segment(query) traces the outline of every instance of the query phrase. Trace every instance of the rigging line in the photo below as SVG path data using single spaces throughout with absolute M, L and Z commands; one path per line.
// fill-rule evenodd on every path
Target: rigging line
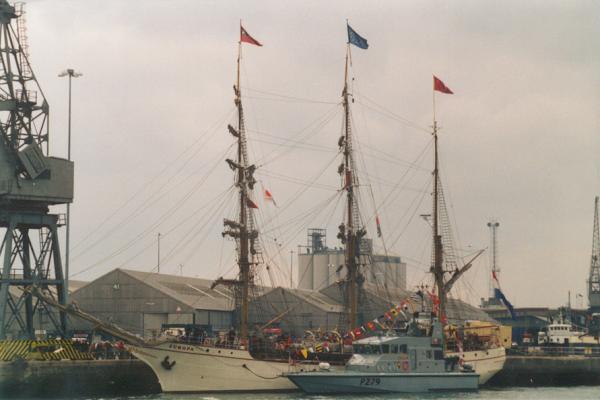
M 371 151 L 378 153 L 385 156 L 389 158 L 388 160 L 383 159 L 377 156 L 371 155 L 372 157 L 376 157 L 380 160 L 401 165 L 406 166 L 412 167 L 429 173 L 431 171 L 426 168 L 409 161 L 398 159 L 398 157 L 392 154 L 378 149 L 371 144 L 366 144 L 361 141 L 356 140 L 362 147 L 366 148 Z M 370 143 L 370 139 L 369 142 Z
M 280 213 L 281 213 L 294 204 L 297 200 L 301 198 L 308 188 L 308 186 L 298 190 L 293 196 L 292 200 L 285 204 L 285 206 L 280 209 Z M 323 174 L 331 165 L 337 158 L 337 154 L 331 158 L 329 162 L 319 171 L 316 173 L 310 181 L 312 184 L 323 175 Z M 265 222 L 265 227 L 269 225 L 272 220 Z
M 453 235 L 456 239 L 456 243 L 453 244 L 459 243 L 457 245 L 462 247 L 462 244 L 458 228 L 458 224 L 456 218 L 456 214 L 453 203 L 452 199 L 452 195 L 450 191 L 444 189 L 444 195 L 448 198 L 448 202 L 451 210 L 450 217 L 452 220 L 451 230 Z M 463 264 L 464 262 L 464 256 L 458 254 L 457 256 Z M 438 174 L 440 181 L 440 187 L 442 182 L 441 174 Z M 439 164 L 443 164 L 443 160 L 439 160 Z M 461 250 L 457 247 L 455 247 L 455 250 Z M 462 255 L 462 252 L 458 253 Z
M 386 244 L 384 235 L 379 233 L 382 231 L 379 219 L 379 211 L 376 203 L 372 185 L 369 183 L 368 187 L 376 220 L 376 228 L 377 232 L 376 235 L 381 241 L 386 259 L 390 256 Z M 364 174 L 369 175 L 367 171 L 363 150 L 362 152 L 362 141 L 356 140 L 357 145 L 361 150 L 360 154 L 361 160 L 364 166 Z M 361 114 L 367 135 L 367 139 L 370 144 L 370 136 L 364 111 L 361 107 Z M 385 295 L 387 299 L 391 299 L 391 297 L 387 284 L 384 284 Z M 377 167 L 377 157 L 374 161 L 375 172 L 378 176 Z M 371 261 L 369 270 L 374 271 L 374 263 L 372 259 Z M 379 188 L 382 194 L 383 192 L 381 180 L 379 180 Z M 376 279 L 376 283 L 378 287 L 380 286 L 378 280 Z
M 128 247 L 119 252 L 112 257 L 102 260 L 101 261 L 91 265 L 76 273 L 72 276 L 77 276 L 94 268 L 103 264 L 107 260 L 115 257 L 121 254 L 131 246 Z M 125 261 L 126 262 L 121 263 L 119 268 L 123 267 L 132 260 L 136 258 L 141 254 L 151 247 L 155 246 L 155 242 L 153 239 L 151 242 Z M 213 201 L 218 200 L 222 195 L 230 190 L 230 187 L 227 190 L 221 193 L 214 199 L 210 201 L 201 207 L 202 208 L 209 205 Z M 166 237 L 176 229 L 180 226 L 176 224 L 175 226 L 163 234 L 161 236 Z M 152 271 L 157 267 L 155 267 L 150 271 Z
M 332 148 L 327 149 L 323 149 L 315 146 L 295 144 L 289 146 L 295 149 L 308 150 L 312 151 L 321 152 L 325 152 L 329 153 L 336 152 L 336 150 Z M 270 141 L 262 139 L 253 138 L 249 138 L 248 142 L 254 142 L 270 144 L 281 147 L 288 146 L 287 143 L 279 143 L 274 141 Z
M 263 169 L 261 169 L 259 173 L 256 174 L 259 176 L 264 176 L 290 183 L 293 183 L 299 185 L 312 187 L 332 191 L 338 191 L 338 188 L 331 185 L 324 184 L 318 183 L 312 183 L 302 179 L 294 177 L 288 176 Z
M 179 243 L 170 251 L 162 261 L 166 263 L 173 259 L 176 255 L 180 254 L 188 248 L 190 244 L 194 243 L 196 245 L 181 259 L 179 259 L 179 263 L 187 263 L 199 250 L 211 233 L 211 230 L 205 228 L 215 226 L 220 216 L 220 213 L 225 207 L 224 203 L 220 203 L 211 218 L 209 218 L 193 232 L 193 234 L 187 236 L 187 240 Z M 195 241 L 199 235 L 199 240 Z M 200 236 L 203 232 L 204 230 L 204 235 Z
M 72 247 L 72 251 L 79 247 L 81 245 L 91 236 L 98 231 L 111 219 L 120 211 L 140 194 L 149 186 L 155 182 L 156 180 L 189 151 L 194 148 L 203 137 L 211 132 L 216 132 L 217 127 L 232 114 L 235 108 L 231 108 L 228 112 L 224 114 L 222 118 L 219 119 L 217 124 L 214 125 L 203 133 L 188 146 L 180 154 L 176 156 L 174 160 L 170 162 L 157 174 L 148 182 L 143 185 L 130 197 L 125 201 L 110 214 L 98 225 L 75 244 Z M 188 162 L 187 160 L 184 164 L 185 166 Z
M 203 185 L 205 181 L 212 173 L 218 165 L 216 162 L 212 169 L 203 178 L 186 193 L 184 197 L 180 200 L 156 221 L 131 240 L 112 253 L 95 263 L 87 269 L 101 264 L 113 258 L 128 249 L 141 239 L 146 236 L 164 221 L 181 208 L 181 206 L 187 202 L 198 189 Z
M 427 192 L 424 192 L 420 197 L 419 201 L 418 202 L 414 208 L 414 211 L 405 225 L 392 243 L 390 247 L 394 248 L 399 239 L 400 239 L 418 212 L 418 210 L 423 202 L 424 199 Z M 401 221 L 406 216 L 408 211 L 410 210 L 412 205 L 410 205 L 400 219 Z M 427 182 L 426 185 L 429 186 L 430 182 Z M 418 199 L 416 198 L 412 200 L 414 204 L 414 201 Z
M 177 245 L 172 248 L 164 257 L 162 261 L 169 261 L 172 255 L 185 249 L 191 240 L 205 228 L 209 222 L 211 222 L 215 217 L 219 218 L 223 209 L 227 206 L 227 202 L 222 200 L 224 197 L 231 196 L 236 186 L 232 185 L 226 191 L 221 193 L 216 197 L 209 201 L 206 205 L 213 203 L 211 208 L 197 220 L 193 221 L 192 227 L 184 233 L 183 237 L 188 239 L 186 242 L 178 241 Z M 175 224 L 173 228 L 166 233 L 168 234 L 181 227 L 184 225 L 184 221 Z M 202 225 L 201 222 L 206 219 L 206 220 Z M 186 215 L 186 219 L 190 219 Z
M 309 100 L 293 99 L 278 98 L 258 96 L 254 96 L 244 95 L 243 98 L 246 99 L 259 100 L 277 102 L 295 104 L 299 103 L 312 104 L 337 104 L 339 103 L 329 102 L 313 101 Z
M 367 172 L 363 170 L 359 172 L 362 177 L 360 181 L 367 182 L 367 184 L 361 184 L 356 186 L 365 187 L 370 186 L 372 182 L 378 183 L 380 187 L 380 191 L 383 192 L 382 186 L 389 187 L 396 187 L 397 183 L 386 179 L 377 177 L 367 173 Z M 402 189 L 407 191 L 418 192 L 422 192 L 422 188 L 404 186 Z
M 325 126 L 336 116 L 339 111 L 339 107 L 336 105 L 330 108 L 327 112 L 311 122 L 303 128 L 293 134 L 294 137 L 306 131 L 305 135 L 300 138 L 306 140 L 319 132 Z M 272 156 L 271 159 L 257 160 L 257 163 L 264 165 L 271 163 L 291 151 L 295 147 L 289 147 L 289 148 L 279 153 Z
M 402 175 L 398 181 L 395 188 L 391 190 L 388 194 L 378 206 L 377 208 L 380 209 L 386 205 L 390 200 L 393 193 L 398 189 L 403 190 L 407 186 L 408 182 L 401 188 L 400 185 L 404 179 L 408 176 L 408 172 L 415 171 L 413 168 L 407 168 Z M 422 151 L 415 160 L 414 164 L 416 164 L 426 153 L 429 148 L 433 143 L 433 139 L 429 141 L 428 145 L 424 147 Z
M 308 143 L 305 141 L 296 140 L 288 137 L 285 137 L 262 131 L 251 129 L 246 129 L 246 131 L 254 133 L 262 136 L 266 136 L 283 141 L 287 142 L 296 143 L 300 145 L 310 146 L 330 151 L 338 151 L 333 147 L 311 143 Z
M 117 229 L 121 229 L 123 227 L 129 222 L 140 215 L 148 208 L 156 203 L 167 195 L 171 193 L 170 191 L 166 191 L 156 197 L 156 193 L 148 198 L 139 206 L 115 227 L 114 227 L 94 242 L 73 256 L 73 260 L 77 259 L 99 244 L 104 240 L 112 235 Z M 202 176 L 200 182 L 205 182 L 212 173 L 214 169 L 222 159 L 223 156 L 219 156 L 215 158 L 217 162 L 209 172 Z M 184 183 L 191 178 L 195 176 L 192 174 L 177 183 L 170 189 L 172 189 Z M 173 181 L 168 180 L 161 188 L 161 190 Z M 233 145 L 230 145 L 223 154 L 226 155 Z M 202 165 L 200 169 L 204 169 L 205 165 Z
M 407 122 L 406 120 L 397 117 L 396 115 L 385 112 L 374 107 L 359 100 L 358 103 L 362 105 L 363 107 L 390 119 L 394 121 L 398 122 L 410 128 L 420 131 L 424 131 L 428 133 L 432 133 L 429 131 L 422 127 L 411 122 Z
M 243 89 L 253 92 L 284 98 L 292 100 L 296 100 L 309 102 L 323 104 L 340 104 L 340 102 L 324 101 L 311 99 L 295 96 L 285 95 L 273 92 L 255 89 L 248 87 L 242 86 Z
M 338 191 L 331 196 L 327 198 L 321 202 L 316 204 L 315 206 L 304 213 L 294 217 L 288 220 L 283 222 L 280 226 L 273 227 L 269 229 L 265 229 L 263 226 L 264 233 L 268 233 L 273 231 L 283 226 L 292 226 L 297 220 L 301 220 L 309 216 L 316 211 L 322 208 L 328 204 L 338 195 Z M 266 227 L 269 224 L 265 224 Z
M 221 206 L 225 203 L 218 200 L 222 197 L 232 192 L 233 187 L 228 188 L 228 189 L 221 193 L 210 202 L 215 201 L 217 205 Z M 145 247 L 140 251 L 132 256 L 121 264 L 119 268 L 123 267 L 131 261 L 136 258 L 145 251 L 149 247 Z M 162 237 L 166 237 L 170 234 L 177 230 L 181 225 L 176 223 L 172 228 L 162 235 Z M 171 256 L 173 253 L 173 248 L 160 262 L 165 263 L 169 261 Z M 158 270 L 158 263 L 149 271 L 152 273 L 156 270 Z M 187 262 L 188 259 L 185 259 L 181 262 L 183 263 Z M 153 246 L 155 242 L 153 241 L 149 244 Z
M 337 198 L 335 202 L 332 201 L 333 207 L 331 211 L 329 212 L 329 216 L 325 225 L 328 226 L 335 214 L 343 197 L 344 192 L 341 189 L 337 194 Z M 291 238 L 297 238 L 302 231 L 306 230 L 310 221 L 306 221 L 306 223 L 302 225 L 296 232 L 296 234 Z M 299 279 L 298 282 L 304 279 L 309 269 L 310 268 L 306 268 L 303 274 Z M 310 262 L 313 263 L 314 261 L 314 257 Z M 318 215 L 317 213 L 313 219 L 315 219 Z M 290 239 L 290 243 L 291 241 L 293 239 Z M 314 289 L 317 290 L 319 289 Z
M 314 221 L 325 209 L 324 207 L 321 207 L 308 214 L 304 217 L 302 222 L 297 224 L 291 225 L 289 226 L 290 230 L 295 229 L 295 230 L 287 234 L 287 239 L 284 238 L 282 242 L 282 246 L 288 247 L 295 240 L 297 240 L 298 235 L 303 231 L 307 229 L 308 225 Z
M 326 207 L 332 204 L 336 207 L 329 214 L 331 215 L 333 211 L 337 208 L 337 204 L 339 201 L 342 192 L 334 194 L 336 195 L 332 198 L 327 200 L 326 204 L 319 204 L 304 215 L 302 217 L 298 223 L 285 225 L 290 228 L 289 230 L 295 229 L 291 234 L 288 239 L 283 238 L 282 246 L 286 247 L 291 244 L 292 241 L 297 238 L 298 235 L 315 219 L 323 212 L 327 211 Z M 337 196 L 338 202 L 333 202 L 332 200 Z
M 357 90 L 356 92 L 359 96 L 359 99 L 365 99 L 376 107 L 378 107 L 384 112 L 391 116 L 395 117 L 397 120 L 402 122 L 414 128 L 425 132 L 431 134 L 430 129 L 421 126 L 417 123 L 410 120 L 400 115 L 395 113 L 371 99 L 363 93 Z M 378 111 L 369 106 L 364 104 L 360 100 L 359 102 L 369 108 L 373 109 L 374 111 Z M 380 110 L 379 112 L 383 114 Z

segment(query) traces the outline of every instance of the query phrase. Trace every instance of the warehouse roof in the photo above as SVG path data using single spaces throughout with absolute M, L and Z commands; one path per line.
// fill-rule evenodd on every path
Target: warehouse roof
M 153 273 L 122 269 L 117 270 L 137 280 L 192 308 L 199 309 L 207 309 L 221 311 L 231 311 L 234 307 L 234 297 L 232 292 L 228 287 L 220 286 L 210 289 L 213 281 L 204 279 L 181 276 Z

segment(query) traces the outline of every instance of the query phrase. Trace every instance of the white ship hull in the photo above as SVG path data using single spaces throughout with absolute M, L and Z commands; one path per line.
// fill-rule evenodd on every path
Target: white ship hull
M 167 342 L 150 347 L 129 346 L 129 350 L 138 358 L 150 366 L 158 378 L 163 392 L 212 392 L 235 391 L 291 391 L 297 389 L 295 385 L 281 374 L 292 371 L 287 361 L 265 361 L 253 359 L 248 350 L 209 347 L 177 343 Z
M 166 342 L 152 347 L 129 346 L 130 351 L 138 358 L 148 364 L 157 376 L 163 392 L 214 392 L 237 391 L 243 392 L 256 391 L 289 391 L 298 389 L 287 377 L 281 376 L 293 370 L 287 362 L 255 360 L 247 350 L 209 347 L 178 343 Z M 471 364 L 480 376 L 479 384 L 483 385 L 495 374 L 501 370 L 505 361 L 505 349 L 501 347 L 492 349 L 460 353 L 449 353 L 448 356 L 461 356 L 467 364 Z
M 463 359 L 465 363 L 473 366 L 476 373 L 480 375 L 479 385 L 484 385 L 486 382 L 503 368 L 506 358 L 506 352 L 504 347 L 498 347 L 485 350 L 470 351 L 459 353 L 447 353 L 446 356 L 458 356 Z

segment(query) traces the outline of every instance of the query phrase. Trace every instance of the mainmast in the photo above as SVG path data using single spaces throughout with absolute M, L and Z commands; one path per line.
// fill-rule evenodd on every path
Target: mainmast
M 237 221 L 224 219 L 225 230 L 222 236 L 229 236 L 236 239 L 239 274 L 237 280 L 219 278 L 213 283 L 213 287 L 219 284 L 234 286 L 236 295 L 236 307 L 239 307 L 240 317 L 239 335 L 241 340 L 245 341 L 249 335 L 248 325 L 249 317 L 249 295 L 250 289 L 254 284 L 254 278 L 251 272 L 251 266 L 254 262 L 255 248 L 255 242 L 258 237 L 258 231 L 254 229 L 254 221 L 251 209 L 257 208 L 249 196 L 256 182 L 253 176 L 257 166 L 249 164 L 247 149 L 247 141 L 245 129 L 243 108 L 241 95 L 240 76 L 240 69 L 242 41 L 261 46 L 257 41 L 250 37 L 240 24 L 241 35 L 238 45 L 237 70 L 237 78 L 234 87 L 234 100 L 237 110 L 237 128 L 228 124 L 228 130 L 237 140 L 237 153 L 236 160 L 227 159 L 226 161 L 231 169 L 235 172 L 235 184 L 238 189 L 239 197 L 239 212 Z
M 343 152 L 343 163 L 338 171 L 343 174 L 343 188 L 346 192 L 347 204 L 345 222 L 340 225 L 339 237 L 345 245 L 345 265 L 347 269 L 346 283 L 347 309 L 347 328 L 351 329 L 357 325 L 359 293 L 359 285 L 364 280 L 359 270 L 360 262 L 360 244 L 362 237 L 367 233 L 360 226 L 360 221 L 354 187 L 358 184 L 354 169 L 350 115 L 350 111 L 348 83 L 348 69 L 350 54 L 350 45 L 348 42 L 345 64 L 344 88 L 342 92 L 344 112 L 344 127 L 343 136 L 340 142 Z
M 354 188 L 358 186 L 358 180 L 355 174 L 354 167 L 350 118 L 350 111 L 348 83 L 348 67 L 351 62 L 350 44 L 362 49 L 368 49 L 368 41 L 357 33 L 347 24 L 348 38 L 345 65 L 343 97 L 344 117 L 344 127 L 343 134 L 338 143 L 343 151 L 343 162 L 338 169 L 339 174 L 343 174 L 342 181 L 342 189 L 346 191 L 347 200 L 345 221 L 339 227 L 338 237 L 345 246 L 344 256 L 347 273 L 345 285 L 346 303 L 346 327 L 349 331 L 357 325 L 359 294 L 359 289 L 364 279 L 360 271 L 360 244 L 362 239 L 366 234 L 365 228 L 361 227 L 357 201 Z

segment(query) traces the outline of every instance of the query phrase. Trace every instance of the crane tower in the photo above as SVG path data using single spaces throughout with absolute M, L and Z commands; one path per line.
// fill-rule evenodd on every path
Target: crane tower
M 495 291 L 496 285 L 494 281 L 499 278 L 500 269 L 498 265 L 498 241 L 497 239 L 499 226 L 499 222 L 495 220 L 491 220 L 487 223 L 490 233 L 490 245 L 491 249 L 490 254 L 490 263 L 489 288 L 488 299 L 482 298 L 481 301 L 481 308 L 489 308 L 504 307 L 500 300 L 496 298 Z
M 0 341 L 10 334 L 33 338 L 36 328 L 43 329 L 47 326 L 62 335 L 66 334 L 66 313 L 57 313 L 46 308 L 45 304 L 34 298 L 26 291 L 20 290 L 35 285 L 64 305 L 67 297 L 59 243 L 58 228 L 65 222 L 61 215 L 50 213 L 49 206 L 73 202 L 73 163 L 64 159 L 49 156 L 49 106 L 31 68 L 25 48 L 18 39 L 25 39 L 23 21 L 19 21 L 19 12 L 5 0 L 0 1 L 0 234 L 3 239 L 0 249 L 1 272 L 0 277 Z
M 600 244 L 598 206 L 599 199 L 596 195 L 594 206 L 594 214 L 593 237 L 591 261 L 588 283 L 588 295 L 590 312 L 595 313 L 600 312 Z

